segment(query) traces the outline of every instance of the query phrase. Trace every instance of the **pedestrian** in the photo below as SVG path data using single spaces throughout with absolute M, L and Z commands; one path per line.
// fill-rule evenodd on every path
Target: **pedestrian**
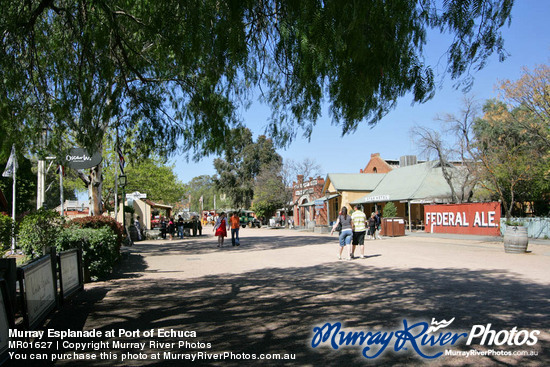
M 175 225 L 172 217 L 169 217 L 167 228 L 169 239 L 169 240 L 173 240 L 173 236 L 175 231 Z
M 381 241 L 382 237 L 380 236 L 381 222 L 381 216 L 378 210 L 375 211 L 376 226 L 376 230 L 375 235 L 376 239 L 380 239 Z
M 371 216 L 368 221 L 369 230 L 368 233 L 369 239 L 375 239 L 376 223 L 375 213 L 373 212 L 372 211 Z
M 161 217 L 160 222 L 160 227 L 161 237 L 162 239 L 166 239 L 167 227 L 167 222 L 165 218 L 163 217 Z
M 341 260 L 342 256 L 343 248 L 346 247 L 348 248 L 348 255 L 347 260 L 351 260 L 351 251 L 352 229 L 352 221 L 351 217 L 347 213 L 347 207 L 343 207 L 341 212 L 338 218 L 331 231 L 331 236 L 340 223 L 341 227 L 341 231 L 339 237 L 339 247 L 338 259 Z
M 191 220 L 192 228 L 192 236 L 195 237 L 197 236 L 198 226 L 198 220 L 196 216 L 193 216 Z
M 239 232 L 240 224 L 240 219 L 238 213 L 239 212 L 234 212 L 232 216 L 230 218 L 231 234 L 232 246 L 239 246 L 240 244 Z
M 360 251 L 361 253 L 360 258 L 364 258 L 364 243 L 366 231 L 366 216 L 362 209 L 361 205 L 356 205 L 354 209 L 356 210 L 351 214 L 352 220 L 352 225 L 353 231 L 352 248 L 351 257 L 354 257 L 356 246 L 360 246 Z
M 137 240 L 140 241 L 142 240 L 141 228 L 140 221 L 140 216 L 137 216 L 134 222 L 134 225 L 137 232 Z
M 219 216 L 213 229 L 213 230 L 218 238 L 218 243 L 217 247 L 223 247 L 224 237 L 228 236 L 227 235 L 227 231 L 226 229 L 227 225 L 227 221 L 225 217 L 225 213 L 223 211 Z
M 178 235 L 180 239 L 183 239 L 184 237 L 184 221 L 181 215 L 178 215 L 177 225 Z

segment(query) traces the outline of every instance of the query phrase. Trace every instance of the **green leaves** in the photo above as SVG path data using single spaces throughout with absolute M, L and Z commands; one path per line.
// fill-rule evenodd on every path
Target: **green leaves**
M 266 131 L 277 145 L 287 145 L 300 131 L 309 137 L 321 113 L 321 104 L 328 102 L 334 124 L 341 125 L 343 134 L 353 132 L 360 123 L 375 124 L 394 107 L 398 99 L 411 91 L 414 102 L 424 102 L 434 94 L 434 73 L 424 60 L 423 48 L 428 30 L 435 28 L 455 36 L 448 53 L 448 71 L 454 79 L 461 78 L 471 67 L 482 68 L 488 56 L 495 52 L 505 58 L 500 29 L 509 18 L 513 0 L 438 1 L 434 0 L 354 1 L 329 0 L 277 1 L 228 0 L 137 2 L 120 0 L 87 2 L 79 0 L 31 1 L 6 3 L 0 19 L 3 37 L 0 58 L 0 79 L 4 81 L 4 92 L 0 94 L 0 106 L 8 106 L 0 117 L 35 131 L 48 124 L 59 138 L 69 133 L 71 142 L 93 151 L 99 148 L 107 128 L 116 125 L 124 135 L 136 137 L 135 144 L 138 150 L 163 156 L 181 148 L 194 159 L 228 149 L 230 129 L 240 126 L 238 108 L 250 104 L 252 91 L 262 90 L 261 100 L 269 104 L 273 112 Z
M 232 130 L 229 140 L 231 143 L 226 152 L 224 159 L 219 158 L 214 161 L 214 166 L 218 174 L 216 185 L 217 189 L 229 197 L 235 209 L 249 209 L 254 197 L 254 183 L 257 176 L 265 169 L 269 167 L 279 167 L 275 171 L 279 171 L 282 164 L 282 159 L 276 152 L 272 141 L 264 136 L 259 136 L 256 143 L 253 142 L 250 130 L 242 128 Z

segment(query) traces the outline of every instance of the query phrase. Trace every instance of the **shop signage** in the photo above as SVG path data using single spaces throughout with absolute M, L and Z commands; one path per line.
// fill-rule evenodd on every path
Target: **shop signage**
M 435 233 L 450 233 L 479 235 L 500 236 L 500 203 L 496 202 L 488 203 L 451 204 L 447 205 L 428 205 L 424 206 L 425 218 L 425 231 Z
M 373 196 L 370 196 L 366 197 L 364 201 L 365 203 L 370 202 L 385 202 L 390 201 L 390 196 L 388 195 L 377 195 Z
M 65 157 L 65 161 L 67 162 L 68 166 L 74 169 L 85 169 L 94 167 L 100 164 L 102 160 L 102 156 L 101 153 L 97 152 L 91 155 L 85 149 L 81 148 L 72 148 L 69 152 Z
M 126 199 L 131 199 L 135 200 L 138 199 L 142 199 L 147 198 L 147 194 L 136 191 L 137 192 L 129 193 L 131 194 L 126 194 Z

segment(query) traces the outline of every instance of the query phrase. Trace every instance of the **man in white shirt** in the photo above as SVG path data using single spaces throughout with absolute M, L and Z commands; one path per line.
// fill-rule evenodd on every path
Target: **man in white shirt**
M 360 247 L 360 251 L 361 253 L 360 258 L 364 258 L 364 242 L 366 231 L 366 216 L 362 209 L 361 205 L 355 205 L 354 210 L 351 216 L 352 220 L 353 237 L 352 244 L 352 251 L 351 256 L 353 259 L 356 246 L 359 245 Z

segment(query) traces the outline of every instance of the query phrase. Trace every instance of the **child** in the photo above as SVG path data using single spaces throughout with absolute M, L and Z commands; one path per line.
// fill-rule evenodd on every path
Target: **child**
M 227 235 L 227 221 L 225 217 L 225 213 L 223 212 L 222 212 L 217 220 L 213 230 L 218 238 L 218 243 L 217 247 L 223 247 L 224 237 L 228 236 Z

